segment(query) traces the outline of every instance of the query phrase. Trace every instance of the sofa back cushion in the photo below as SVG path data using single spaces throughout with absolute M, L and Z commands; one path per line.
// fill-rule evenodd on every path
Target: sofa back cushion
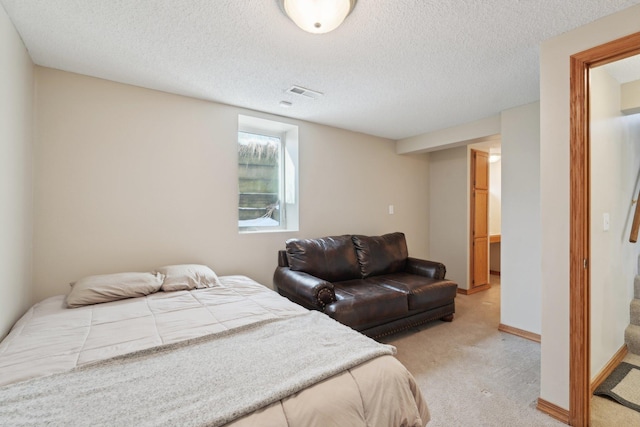
M 286 249 L 289 266 L 291 270 L 304 272 L 327 281 L 332 282 L 356 279 L 361 277 L 360 269 L 353 242 L 350 235 L 334 236 L 313 239 L 290 239 L 286 241 Z
M 358 235 L 351 236 L 356 249 L 356 253 L 361 272 L 363 278 L 383 274 L 389 274 L 404 271 L 408 254 L 405 237 L 404 233 L 397 232 L 373 237 Z

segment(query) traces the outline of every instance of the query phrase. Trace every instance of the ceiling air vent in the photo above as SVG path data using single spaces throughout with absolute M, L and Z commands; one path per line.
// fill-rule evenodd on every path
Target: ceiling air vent
M 308 98 L 315 99 L 319 98 L 319 97 L 323 96 L 323 93 L 309 89 L 299 86 L 295 85 L 291 87 L 285 92 L 290 93 L 296 95 L 304 96 Z

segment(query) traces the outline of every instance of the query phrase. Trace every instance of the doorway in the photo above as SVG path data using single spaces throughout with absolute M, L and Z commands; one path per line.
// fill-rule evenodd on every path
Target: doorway
M 490 140 L 485 142 L 470 144 L 468 153 L 469 163 L 469 288 L 460 293 L 470 294 L 488 289 L 493 281 L 499 281 L 501 266 L 501 212 L 502 198 L 501 171 L 502 167 L 501 156 L 501 138 L 497 135 Z
M 569 389 L 570 407 L 569 421 L 571 425 L 581 427 L 589 425 L 590 409 L 590 382 L 591 378 L 590 335 L 591 308 L 590 303 L 591 218 L 590 143 L 589 77 L 591 68 L 640 54 L 640 33 L 628 36 L 571 56 L 570 107 L 570 150 L 571 154 L 570 177 L 570 322 L 570 385 Z
M 591 389 L 595 390 L 622 361 L 628 362 L 633 356 L 626 357 L 628 353 L 639 354 L 635 340 L 625 339 L 635 327 L 636 320 L 630 319 L 630 303 L 634 298 L 634 277 L 638 274 L 637 265 L 640 246 L 630 241 L 635 206 L 632 201 L 638 194 L 640 175 L 640 113 L 640 98 L 635 100 L 636 86 L 640 88 L 640 54 L 590 69 L 589 91 L 590 117 L 590 169 L 591 181 L 590 204 L 591 219 L 590 232 L 591 257 L 590 268 L 590 351 Z M 592 396 L 589 421 L 595 425 L 615 419 L 619 425 L 639 425 L 640 414 L 602 397 Z

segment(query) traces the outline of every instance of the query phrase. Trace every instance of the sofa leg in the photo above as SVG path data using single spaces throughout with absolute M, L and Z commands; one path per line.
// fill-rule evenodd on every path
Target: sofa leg
M 453 313 L 442 317 L 441 320 L 445 322 L 452 322 L 454 317 L 454 315 Z

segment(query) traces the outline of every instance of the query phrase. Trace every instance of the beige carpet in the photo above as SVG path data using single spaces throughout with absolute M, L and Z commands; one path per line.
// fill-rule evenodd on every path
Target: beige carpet
M 566 425 L 535 409 L 540 387 L 540 347 L 538 343 L 498 331 L 500 306 L 499 301 L 500 288 L 498 276 L 491 276 L 495 284 L 490 290 L 467 296 L 459 295 L 456 299 L 456 314 L 453 323 L 437 321 L 411 331 L 389 337 L 384 342 L 397 346 L 398 352 L 397 357 L 415 376 L 429 406 L 432 416 L 429 427 L 483 426 L 526 426 L 537 427 Z

